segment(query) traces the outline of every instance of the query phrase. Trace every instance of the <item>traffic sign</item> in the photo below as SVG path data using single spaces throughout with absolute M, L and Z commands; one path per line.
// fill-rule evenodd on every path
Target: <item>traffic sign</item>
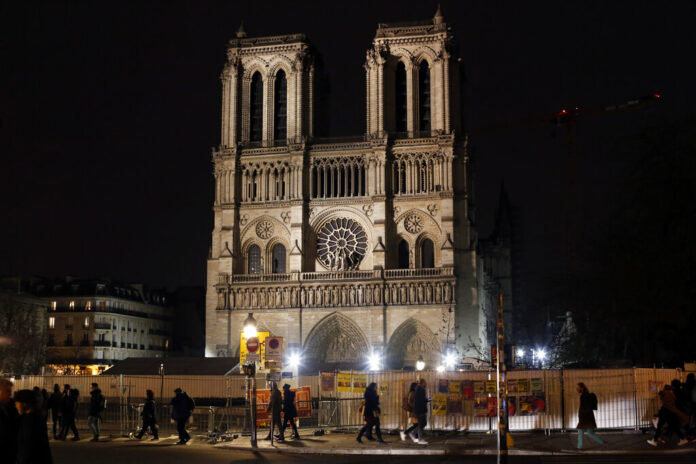
M 247 349 L 250 354 L 252 353 L 256 353 L 258 351 L 259 345 L 259 341 L 257 337 L 252 337 L 247 340 Z
M 270 337 L 265 340 L 265 359 L 268 361 L 282 361 L 283 341 L 283 337 Z

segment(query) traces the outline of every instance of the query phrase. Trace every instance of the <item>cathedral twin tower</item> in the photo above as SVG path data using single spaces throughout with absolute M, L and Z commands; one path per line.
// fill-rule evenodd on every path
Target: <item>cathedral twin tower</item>
M 463 356 L 485 344 L 488 317 L 479 300 L 475 233 L 469 208 L 468 160 L 460 120 L 460 65 L 454 51 L 452 32 L 439 13 L 431 20 L 405 24 L 380 24 L 366 59 L 366 134 L 351 141 L 316 138 L 317 69 L 315 52 L 302 34 L 252 38 L 240 31 L 229 44 L 222 79 L 222 130 L 220 147 L 213 152 L 215 182 L 214 225 L 211 250 L 207 265 L 206 356 L 238 356 L 242 324 L 251 311 L 261 331 L 284 337 L 286 351 L 302 352 L 305 366 L 315 368 L 363 368 L 370 352 L 384 353 L 387 368 L 413 367 L 420 356 L 431 366 L 438 364 L 444 351 L 456 350 Z

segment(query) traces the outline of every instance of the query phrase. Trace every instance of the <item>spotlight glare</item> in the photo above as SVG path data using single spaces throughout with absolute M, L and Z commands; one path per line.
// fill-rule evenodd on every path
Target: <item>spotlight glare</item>
M 291 353 L 288 357 L 288 364 L 291 369 L 295 369 L 300 365 L 301 361 L 301 357 L 299 353 Z
M 545 359 L 547 355 L 545 350 L 543 349 L 538 349 L 536 353 L 538 358 L 543 361 Z
M 379 354 L 375 352 L 372 352 L 368 357 L 368 366 L 369 370 L 374 371 L 381 370 L 381 358 Z
M 517 357 L 521 358 L 522 357 L 526 354 L 525 353 L 524 349 L 520 349 L 522 348 L 518 349 L 517 349 L 516 353 Z

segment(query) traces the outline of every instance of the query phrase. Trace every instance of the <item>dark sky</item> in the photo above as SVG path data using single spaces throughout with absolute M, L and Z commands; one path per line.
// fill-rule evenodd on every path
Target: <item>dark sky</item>
M 438 2 L 424 0 L 389 2 L 332 1 L 322 2 L 227 1 L 211 2 L 4 2 L 2 9 L 1 111 L 0 146 L 0 274 L 105 276 L 160 285 L 203 284 L 212 220 L 212 187 L 210 148 L 219 141 L 220 72 L 225 58 L 225 47 L 243 18 L 249 35 L 305 32 L 322 54 L 331 85 L 331 128 L 333 135 L 363 133 L 364 59 L 378 22 L 431 18 Z M 616 103 L 659 91 L 663 101 L 646 111 L 582 120 L 578 125 L 582 234 L 589 233 L 608 218 L 617 194 L 613 187 L 626 166 L 613 153 L 651 119 L 684 113 L 696 108 L 694 64 L 696 53 L 696 1 L 644 2 L 584 1 L 542 2 L 441 1 L 445 20 L 453 25 L 467 71 L 467 124 L 474 126 L 553 112 L 565 107 Z M 470 140 L 477 163 L 477 221 L 483 236 L 491 230 L 500 181 L 504 179 L 513 203 L 521 211 L 526 279 L 537 282 L 558 267 L 563 239 L 556 223 L 564 211 L 563 136 L 553 137 L 551 126 L 486 135 Z

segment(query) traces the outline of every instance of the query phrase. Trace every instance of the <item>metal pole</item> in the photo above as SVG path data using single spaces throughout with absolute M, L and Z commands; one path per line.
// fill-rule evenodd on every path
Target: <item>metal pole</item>
M 164 365 L 162 362 L 160 365 L 160 373 L 161 381 L 160 396 L 159 419 L 161 425 L 163 422 L 163 415 L 162 417 L 163 411 L 163 392 L 164 370 Z
M 508 454 L 507 437 L 509 432 L 507 421 L 508 417 L 507 412 L 507 389 L 505 372 L 504 343 L 503 303 L 503 295 L 500 291 L 498 301 L 497 342 L 497 360 L 496 371 L 497 381 L 496 390 L 498 413 L 498 435 L 497 439 L 498 447 L 497 460 L 498 464 L 505 464 L 508 462 L 507 458 Z M 501 389 L 501 380 L 502 382 L 502 392 Z
M 256 398 L 257 394 L 256 389 L 256 378 L 255 372 L 251 379 L 252 386 L 251 407 L 251 417 L 252 421 L 251 426 L 251 448 L 257 448 L 257 440 L 256 417 L 256 404 L 257 406 Z

